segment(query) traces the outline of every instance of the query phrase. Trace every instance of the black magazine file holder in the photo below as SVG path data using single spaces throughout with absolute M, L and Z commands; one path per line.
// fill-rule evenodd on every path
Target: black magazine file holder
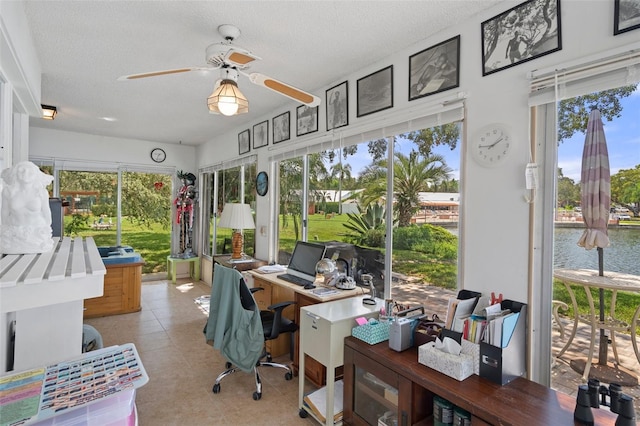
M 479 372 L 480 376 L 490 380 L 501 385 L 507 384 L 513 380 L 526 374 L 526 335 L 527 305 L 523 303 L 510 300 L 505 300 L 500 303 L 503 310 L 508 309 L 512 312 L 520 312 L 515 326 L 506 346 L 502 348 L 483 342 L 480 343 L 480 359 Z
M 447 337 L 451 338 L 457 342 L 457 343 L 461 344 L 462 340 L 462 333 L 447 329 L 443 327 L 438 337 L 442 342 L 446 336 Z M 471 290 L 463 289 L 458 292 L 457 299 L 460 300 L 465 300 L 473 298 L 476 298 L 476 305 L 478 299 L 483 295 L 479 292 L 473 291 Z

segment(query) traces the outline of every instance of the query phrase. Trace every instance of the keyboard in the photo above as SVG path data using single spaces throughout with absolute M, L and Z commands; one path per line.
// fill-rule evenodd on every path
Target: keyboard
M 313 286 L 313 282 L 299 277 L 291 274 L 286 273 L 284 274 L 277 275 L 277 278 L 281 279 L 300 286 L 304 286 L 308 284 Z

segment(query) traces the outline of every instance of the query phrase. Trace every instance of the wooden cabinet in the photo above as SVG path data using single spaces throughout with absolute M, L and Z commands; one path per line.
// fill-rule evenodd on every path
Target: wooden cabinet
M 352 337 L 346 337 L 345 341 L 344 364 L 344 423 L 353 425 L 378 424 L 378 419 L 390 411 L 395 412 L 398 425 L 433 425 L 433 397 L 438 395 L 471 414 L 472 426 L 517 424 L 546 425 L 574 425 L 573 414 L 576 402 L 575 397 L 558 392 L 522 377 L 502 386 L 476 375 L 471 376 L 463 381 L 456 380 L 418 363 L 417 347 L 401 352 L 396 352 L 388 348 L 388 342 L 371 345 Z M 606 410 L 592 410 L 596 424 L 614 424 L 616 415 Z M 397 389 L 397 403 L 393 391 Z
M 425 389 L 417 385 L 407 378 L 390 369 L 360 352 L 345 349 L 344 368 L 345 386 L 344 391 L 345 399 L 344 414 L 346 422 L 356 425 L 378 424 L 379 418 L 391 413 L 399 425 L 413 425 L 424 419 L 432 413 L 432 395 Z M 351 399 L 346 397 L 352 395 Z
M 266 310 L 268 306 L 277 303 L 295 300 L 295 294 L 290 289 L 275 285 L 267 281 L 254 276 L 254 287 L 265 289 L 252 293 L 256 302 L 261 310 Z M 273 357 L 277 357 L 286 354 L 290 353 L 291 347 L 291 336 L 288 332 L 280 335 L 277 339 L 267 341 L 266 344 L 267 349 Z M 294 320 L 297 313 L 296 305 L 291 305 L 284 309 L 283 314 L 286 318 Z
M 142 266 L 145 262 L 136 262 L 134 263 L 127 263 L 110 265 L 106 265 L 106 274 L 104 277 L 104 283 L 103 296 L 84 300 L 84 318 L 90 318 L 120 314 L 136 312 L 141 310 L 141 284 Z

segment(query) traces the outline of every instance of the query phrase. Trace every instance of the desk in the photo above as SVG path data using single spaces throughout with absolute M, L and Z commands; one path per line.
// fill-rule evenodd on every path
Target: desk
M 326 367 L 326 426 L 333 426 L 334 412 L 334 398 L 335 368 L 344 365 L 344 338 L 351 335 L 352 328 L 356 326 L 355 318 L 361 317 L 372 318 L 377 318 L 380 310 L 384 305 L 384 300 L 376 299 L 377 305 L 367 305 L 363 303 L 362 296 L 302 307 L 300 323 L 299 365 L 300 371 L 305 369 L 305 354 L 309 355 Z M 298 401 L 300 410 L 304 410 L 303 402 L 306 376 L 299 374 L 299 394 Z
M 581 320 L 591 325 L 591 339 L 589 351 L 583 375 L 584 380 L 588 380 L 596 338 L 596 330 L 603 328 L 611 331 L 611 339 L 616 363 L 619 364 L 618 355 L 615 340 L 615 331 L 630 331 L 634 351 L 639 363 L 640 357 L 636 340 L 636 324 L 640 315 L 640 306 L 636 309 L 631 326 L 615 318 L 615 310 L 617 291 L 640 292 L 640 276 L 605 271 L 604 276 L 599 276 L 597 270 L 580 269 L 576 270 L 562 269 L 555 269 L 553 276 L 564 284 L 571 298 L 575 315 L 573 330 L 569 339 L 558 355 L 559 358 L 570 346 L 576 333 L 578 322 Z M 609 316 L 605 318 L 604 324 L 600 322 L 599 313 L 596 309 L 590 289 L 607 289 L 612 291 Z M 571 284 L 580 286 L 584 288 L 589 305 L 589 314 L 585 317 L 579 317 L 578 308 L 574 291 L 570 286 Z
M 358 287 L 354 290 L 342 290 L 337 293 L 324 296 L 315 295 L 311 290 L 306 290 L 301 286 L 276 278 L 281 273 L 264 274 L 255 270 L 247 271 L 253 277 L 253 287 L 262 287 L 265 291 L 254 292 L 254 297 L 260 308 L 263 309 L 270 304 L 293 300 L 295 304 L 288 307 L 283 311 L 284 316 L 295 321 L 300 327 L 301 321 L 301 307 L 367 294 L 365 289 Z M 307 357 L 304 372 L 308 379 L 318 387 L 324 385 L 325 375 L 325 366 L 312 358 Z M 287 335 L 283 334 L 274 341 L 268 341 L 267 345 L 272 344 L 271 350 L 272 356 L 280 356 L 290 351 L 290 344 Z M 300 361 L 299 357 L 300 333 L 295 333 L 292 370 L 297 374 Z
M 180 258 L 167 256 L 167 269 L 168 279 L 172 281 L 173 284 L 176 284 L 177 274 L 177 265 L 180 263 L 189 263 L 189 273 L 192 278 L 197 281 L 200 280 L 200 257 Z
M 213 258 L 214 262 L 222 265 L 223 266 L 235 269 L 241 272 L 251 270 L 267 264 L 267 262 L 263 260 L 255 259 L 250 257 L 238 259 L 233 260 L 229 254 L 223 255 L 214 255 Z
M 16 328 L 14 353 L 14 370 L 25 370 L 80 355 L 82 350 L 83 304 L 84 299 L 102 296 L 106 270 L 93 238 L 78 238 L 63 237 L 50 252 L 35 254 L 0 255 L 0 375 L 7 370 L 7 357 L 10 353 L 9 339 L 7 333 L 14 318 Z

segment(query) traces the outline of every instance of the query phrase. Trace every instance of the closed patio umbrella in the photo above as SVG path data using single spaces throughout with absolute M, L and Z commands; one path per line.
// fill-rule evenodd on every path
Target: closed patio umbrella
M 593 109 L 590 114 L 585 137 L 582 160 L 581 183 L 581 205 L 583 218 L 586 228 L 579 240 L 578 245 L 588 250 L 596 248 L 598 253 L 598 267 L 599 275 L 603 277 L 603 248 L 608 247 L 610 243 L 607 228 L 609 218 L 611 194 L 609 160 L 606 140 L 599 110 Z M 599 365 L 606 365 L 607 359 L 607 336 L 601 327 L 600 332 Z M 600 321 L 604 322 L 604 291 L 601 287 L 599 291 L 599 301 Z

